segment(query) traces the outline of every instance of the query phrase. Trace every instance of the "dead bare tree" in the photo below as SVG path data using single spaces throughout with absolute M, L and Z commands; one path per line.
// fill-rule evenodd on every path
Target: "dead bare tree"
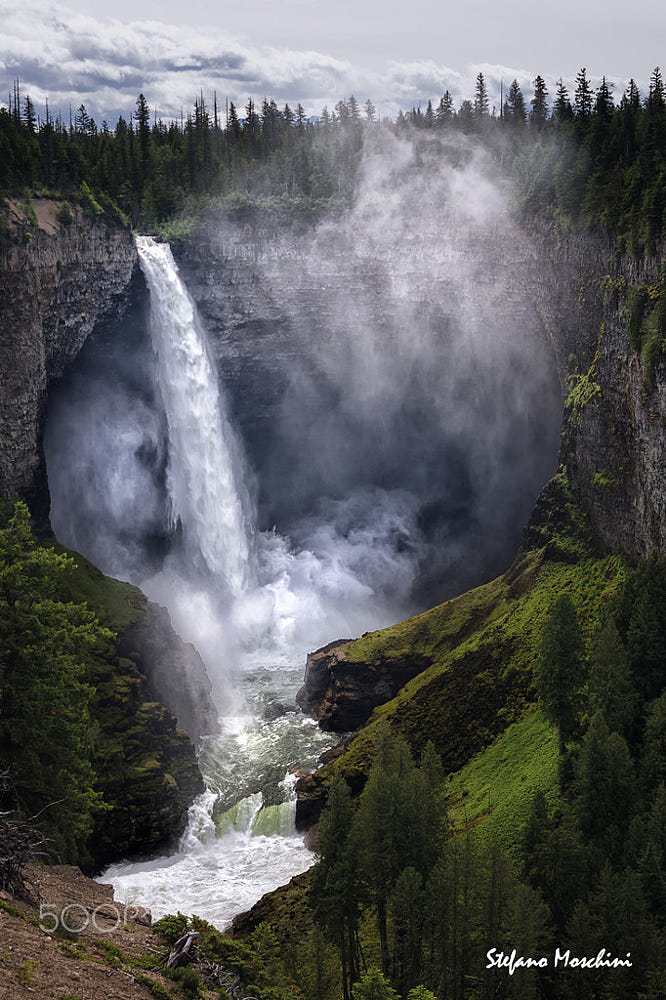
M 39 815 L 25 819 L 13 811 L 0 812 L 0 888 L 13 896 L 35 902 L 38 894 L 36 888 L 30 878 L 29 869 L 31 865 L 43 863 L 49 859 L 51 842 L 38 827 L 37 822 Z M 4 796 L 12 790 L 13 784 L 10 772 L 6 770 L 0 773 L 0 795 Z

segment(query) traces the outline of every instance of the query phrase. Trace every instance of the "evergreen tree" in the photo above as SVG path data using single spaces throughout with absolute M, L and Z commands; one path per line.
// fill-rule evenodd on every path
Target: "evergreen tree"
M 639 700 L 631 676 L 628 653 L 621 639 L 614 621 L 610 620 L 604 627 L 598 636 L 592 652 L 590 677 L 588 686 L 589 708 L 590 717 L 594 715 L 597 711 L 601 712 L 610 731 L 618 732 L 627 738 L 631 736 L 636 722 Z
M 621 860 L 626 835 L 629 827 L 633 805 L 636 800 L 636 773 L 626 741 L 617 733 L 610 733 L 601 712 L 596 713 L 583 740 L 578 758 L 575 764 L 572 788 L 572 798 L 576 821 L 589 848 L 592 867 L 597 870 L 606 860 L 616 864 Z
M 421 952 L 424 912 L 423 877 L 414 867 L 409 866 L 402 871 L 398 877 L 390 898 L 390 911 L 392 916 L 393 944 L 392 961 L 393 979 L 399 991 L 403 995 L 412 987 L 416 985 L 420 976 Z
M 534 95 L 531 101 L 530 125 L 537 130 L 542 130 L 546 124 L 549 116 L 548 101 L 547 103 L 548 93 L 545 82 L 541 76 L 538 74 L 534 81 Z
M 380 970 L 375 967 L 370 967 L 353 989 L 353 1000 L 400 1000 L 398 993 L 392 987 Z
M 361 896 L 359 889 L 359 875 L 353 846 L 350 841 L 354 812 L 349 786 L 339 774 L 334 780 L 329 791 L 327 806 L 321 817 L 317 853 L 318 863 L 312 874 L 310 900 L 316 922 L 328 932 L 340 951 L 342 965 L 343 993 L 345 1000 L 349 998 L 352 984 L 358 976 L 358 949 L 357 938 Z
M 435 123 L 435 115 L 431 100 L 428 101 L 426 112 L 424 116 L 424 124 L 426 128 L 432 128 Z
M 487 118 L 489 114 L 489 101 L 484 77 L 482 72 L 479 72 L 476 78 L 474 106 L 474 116 L 477 121 Z
M 41 812 L 40 825 L 54 840 L 63 860 L 74 861 L 85 855 L 85 841 L 92 828 L 93 810 L 99 807 L 100 798 L 94 789 L 95 777 L 91 762 L 89 705 L 90 693 L 84 679 L 84 661 L 97 641 L 111 637 L 83 605 L 63 603 L 59 597 L 59 585 L 71 566 L 71 560 L 37 544 L 31 532 L 27 506 L 18 502 L 0 535 L 0 761 L 12 769 L 18 804 L 28 817 Z
M 573 115 L 573 111 L 569 97 L 568 91 L 561 77 L 557 83 L 556 99 L 553 110 L 555 120 L 561 124 L 570 121 Z
M 593 101 L 593 92 L 589 81 L 587 77 L 586 69 L 584 66 L 577 75 L 576 80 L 576 87 L 574 97 L 574 108 L 579 119 L 585 120 L 589 117 L 592 111 Z
M 141 92 L 136 101 L 136 110 L 134 116 L 137 126 L 137 133 L 139 137 L 139 141 L 143 156 L 147 159 L 150 137 L 150 110 L 147 101 Z
M 453 101 L 448 90 L 447 90 L 440 100 L 436 113 L 436 122 L 437 126 L 441 127 L 451 122 L 454 116 L 454 112 Z
M 535 679 L 541 707 L 546 717 L 558 727 L 560 754 L 564 753 L 566 742 L 573 734 L 577 721 L 580 692 L 584 682 L 584 648 L 582 635 L 575 609 L 568 595 L 561 595 L 555 602 L 544 623 L 535 668 Z
M 23 122 L 30 133 L 34 134 L 37 129 L 37 119 L 33 103 L 29 95 L 26 95 L 24 101 Z
M 524 99 L 523 95 L 517 80 L 515 78 L 510 85 L 508 98 L 506 104 L 504 116 L 509 123 L 520 126 L 526 123 L 527 116 Z

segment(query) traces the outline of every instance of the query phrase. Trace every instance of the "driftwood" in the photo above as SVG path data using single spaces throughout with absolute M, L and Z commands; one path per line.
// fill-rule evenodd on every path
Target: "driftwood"
M 199 932 L 189 931 L 177 940 L 170 951 L 166 964 L 166 969 L 172 969 L 178 966 L 187 964 L 192 956 L 190 954 L 199 936 Z
M 25 820 L 13 811 L 0 811 L 0 889 L 15 897 L 19 897 L 31 901 L 36 901 L 39 892 L 27 873 L 30 865 L 42 863 L 50 857 L 52 841 L 42 833 L 36 823 L 43 811 Z M 11 799 L 13 795 L 13 784 L 10 772 L 6 770 L 0 773 L 0 799 L 4 800 Z
M 204 980 L 209 987 L 223 990 L 230 1000 L 255 1000 L 257 999 L 246 995 L 241 979 L 236 973 L 224 968 L 222 964 L 203 958 L 199 964 L 199 970 Z

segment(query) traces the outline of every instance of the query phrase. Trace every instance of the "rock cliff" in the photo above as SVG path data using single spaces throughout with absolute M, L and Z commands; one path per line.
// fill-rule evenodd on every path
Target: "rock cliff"
M 661 274 L 659 257 L 638 262 L 618 252 L 609 238 L 592 234 L 562 234 L 553 229 L 536 233 L 533 254 L 524 261 L 524 277 L 553 348 L 564 407 L 559 460 L 559 477 L 542 490 L 524 535 L 525 551 L 552 544 L 553 517 L 561 520 L 563 507 L 562 483 L 601 547 L 638 559 L 666 548 L 666 367 L 663 351 L 663 311 L 666 307 L 666 282 Z M 343 732 L 358 726 L 358 705 L 372 707 L 395 696 L 377 685 L 371 662 L 350 654 L 348 643 L 344 648 L 325 647 L 309 656 L 299 703 L 325 728 Z M 413 653 L 403 656 L 392 677 L 391 691 L 407 683 L 419 669 Z M 634 335 L 630 336 L 630 315 L 633 311 Z
M 301 708 L 315 718 L 324 731 L 347 732 L 360 727 L 367 721 L 375 707 L 393 698 L 404 684 L 430 665 L 431 659 L 425 656 L 412 655 L 407 661 L 385 658 L 376 663 L 357 661 L 347 656 L 347 650 L 353 640 L 337 640 L 307 656 L 304 685 L 297 694 L 296 701 Z
M 177 719 L 179 728 L 184 729 L 195 744 L 203 736 L 217 733 L 219 729 L 218 717 L 212 698 L 212 686 L 201 657 L 192 644 L 183 642 L 174 630 L 167 609 L 147 601 L 144 620 L 119 633 L 117 643 L 118 652 L 136 662 L 145 675 L 151 695 L 166 707 Z
M 205 669 L 195 650 L 174 632 L 165 610 L 149 602 L 138 587 L 104 576 L 99 569 L 76 553 L 70 553 L 76 565 L 63 585 L 62 599 L 86 604 L 115 637 L 112 642 L 101 644 L 85 659 L 86 679 L 93 691 L 90 710 L 94 726 L 93 763 L 97 777 L 97 787 L 109 809 L 99 814 L 88 847 L 96 869 L 123 855 L 143 853 L 173 840 L 185 829 L 189 805 L 204 788 L 193 741 L 183 727 L 191 722 L 194 739 L 203 733 L 216 731 L 217 721 L 210 697 L 210 687 Z M 169 684 L 163 679 L 166 671 L 173 674 Z M 180 681 L 178 698 L 174 690 Z
M 100 816 L 89 846 L 92 862 L 97 867 L 123 854 L 149 850 L 177 836 L 185 827 L 188 806 L 203 787 L 193 742 L 218 728 L 210 684 L 199 654 L 176 635 L 165 610 L 149 603 L 140 590 L 107 577 L 75 552 L 76 567 L 65 599 L 85 602 L 118 637 L 107 648 L 97 650 L 86 665 L 87 679 L 95 691 L 90 711 L 96 726 L 94 753 L 99 789 L 110 810 Z M 99 326 L 124 314 L 134 282 L 141 280 L 131 233 L 102 219 L 90 220 L 76 208 L 73 223 L 65 227 L 56 221 L 57 204 L 45 199 L 36 199 L 37 226 L 23 220 L 23 242 L 10 245 L 0 255 L 0 497 L 25 499 L 47 539 L 49 496 L 42 445 L 44 414 L 49 383 L 62 376 L 89 336 Z
M 610 240 L 600 236 L 574 234 L 564 235 L 551 232 L 544 237 L 538 251 L 534 288 L 537 304 L 555 352 L 565 406 L 559 464 L 571 485 L 576 502 L 589 517 L 592 528 L 606 547 L 635 559 L 666 549 L 666 482 L 663 477 L 666 460 L 666 368 L 662 346 L 664 331 L 659 329 L 660 319 L 653 314 L 666 294 L 658 257 L 637 261 L 618 253 Z M 639 305 L 635 310 L 636 335 L 629 337 L 631 298 L 638 295 Z
M 64 227 L 56 220 L 56 204 L 39 198 L 35 203 L 39 224 L 24 232 L 24 243 L 10 246 L 0 253 L 0 455 L 0 498 L 19 496 L 27 502 L 36 518 L 44 520 L 48 513 L 48 490 L 41 442 L 48 382 L 61 376 L 94 328 L 104 319 L 123 310 L 137 258 L 131 234 L 120 226 L 87 218 L 77 208 L 73 224 Z

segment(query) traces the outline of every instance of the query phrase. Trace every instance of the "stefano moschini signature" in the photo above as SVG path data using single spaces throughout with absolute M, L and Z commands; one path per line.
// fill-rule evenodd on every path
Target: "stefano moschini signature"
M 493 948 L 487 951 L 486 956 L 487 960 L 486 969 L 506 969 L 511 976 L 519 969 L 537 968 L 542 969 L 610 969 L 631 968 L 633 964 L 630 957 L 631 953 L 627 953 L 625 958 L 615 957 L 603 947 L 595 956 L 573 956 L 570 949 L 563 950 L 557 947 L 553 955 L 547 956 L 533 957 L 519 956 L 515 948 L 509 953 Z

